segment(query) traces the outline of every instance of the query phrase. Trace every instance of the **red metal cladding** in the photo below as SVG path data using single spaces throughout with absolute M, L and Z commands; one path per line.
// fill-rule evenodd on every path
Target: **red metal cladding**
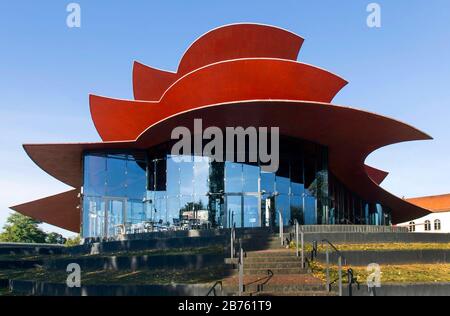
M 164 93 L 179 77 L 176 73 L 169 72 L 156 69 L 149 67 L 135 61 L 133 68 L 133 82 L 134 98 L 137 100 L 158 101 Z
M 394 196 L 380 188 L 368 174 L 364 161 L 369 154 L 379 148 L 399 142 L 430 139 L 429 136 L 406 124 L 381 116 L 360 110 L 323 103 L 292 101 L 252 101 L 208 106 L 180 113 L 153 125 L 144 132 L 137 141 L 123 142 L 110 142 L 94 144 L 24 145 L 25 150 L 38 165 L 51 175 L 72 186 L 77 187 L 81 184 L 82 174 L 80 159 L 84 150 L 130 149 L 146 149 L 169 140 L 173 128 L 180 126 L 192 128 L 194 118 L 202 118 L 204 127 L 213 126 L 221 127 L 234 126 L 246 126 L 264 127 L 279 126 L 281 134 L 311 141 L 329 147 L 329 169 L 351 190 L 370 202 L 380 202 L 393 210 L 393 221 L 398 223 L 426 215 L 427 211 Z
M 389 174 L 389 173 L 372 167 L 367 165 L 365 167 L 366 172 L 371 179 L 377 184 L 380 185 L 386 178 Z
M 80 203 L 80 198 L 78 197 L 79 189 L 73 190 L 53 196 L 31 202 L 24 204 L 10 207 L 15 211 L 43 222 L 74 232 L 80 232 L 80 209 L 78 207 Z
M 255 24 L 235 24 L 218 28 L 207 33 L 202 36 L 191 45 L 185 53 L 180 62 L 179 68 L 177 73 L 160 70 L 135 62 L 133 70 L 133 76 L 134 96 L 136 100 L 155 101 L 160 99 L 163 94 L 170 86 L 174 82 L 186 74 L 199 68 L 222 61 L 246 58 L 274 58 L 290 60 L 296 60 L 301 47 L 304 41 L 301 37 L 289 31 L 270 26 Z
M 90 100 L 91 112 L 94 123 L 101 137 L 105 141 L 134 140 L 148 127 L 159 121 L 181 112 L 213 104 L 251 100 L 292 100 L 330 102 L 334 97 L 347 83 L 344 79 L 324 70 L 305 64 L 286 60 L 258 58 L 259 59 L 242 59 L 217 63 L 197 70 L 181 78 L 168 89 L 159 102 L 129 101 L 92 96 Z
M 213 30 L 203 35 L 190 46 L 182 58 L 179 66 L 178 73 L 181 76 L 204 66 L 221 61 L 244 58 L 263 57 L 268 57 L 292 60 L 296 60 L 299 52 L 304 41 L 300 36 L 286 30 L 271 26 L 256 24 L 234 24 L 221 27 Z

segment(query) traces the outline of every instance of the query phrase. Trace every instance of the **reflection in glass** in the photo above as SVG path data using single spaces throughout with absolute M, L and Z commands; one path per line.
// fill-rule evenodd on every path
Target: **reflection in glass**
M 231 227 L 234 222 L 237 227 L 273 227 L 279 225 L 278 211 L 283 212 L 283 225 L 291 225 L 296 218 L 300 224 L 312 225 L 321 224 L 356 224 L 387 225 L 391 224 L 391 210 L 375 203 L 368 203 L 344 186 L 336 176 L 329 172 L 327 148 L 304 141 L 285 138 L 281 143 L 280 167 L 276 173 L 265 172 L 256 164 L 225 162 L 213 162 L 207 157 L 175 157 L 170 154 L 170 147 L 167 143 L 145 151 L 88 152 L 84 154 L 82 237 L 104 237 L 109 234 L 196 229 L 219 228 Z M 123 214 L 117 211 L 122 203 Z
M 227 196 L 226 200 L 227 212 L 227 220 L 228 222 L 227 227 L 230 228 L 234 225 L 238 228 L 242 227 L 242 196 Z
M 243 212 L 244 218 L 244 227 L 251 227 L 249 228 L 261 227 L 259 217 L 259 200 L 257 196 L 244 196 L 244 214 Z
M 243 189 L 242 168 L 242 164 L 233 163 L 229 162 L 225 162 L 225 191 L 228 193 L 241 193 Z

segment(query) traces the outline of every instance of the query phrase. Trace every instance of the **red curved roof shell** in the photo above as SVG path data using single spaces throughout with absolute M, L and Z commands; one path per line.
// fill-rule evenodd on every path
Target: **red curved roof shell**
M 184 54 L 177 72 L 169 72 L 152 68 L 136 62 L 133 71 L 134 94 L 137 100 L 120 100 L 96 96 L 90 98 L 91 112 L 94 123 L 104 142 L 97 143 L 24 145 L 25 150 L 37 165 L 54 177 L 71 186 L 76 190 L 41 200 L 17 206 L 12 209 L 72 231 L 79 231 L 80 211 L 75 207 L 80 203 L 73 195 L 80 190 L 82 183 L 82 170 L 81 161 L 83 151 L 97 149 L 145 149 L 169 140 L 172 129 L 178 126 L 191 127 L 195 118 L 203 118 L 203 126 L 279 126 L 281 134 L 315 142 L 329 147 L 329 166 L 331 171 L 351 190 L 369 202 L 379 202 L 393 210 L 393 220 L 396 224 L 428 214 L 427 210 L 390 194 L 379 186 L 388 173 L 363 164 L 368 155 L 379 148 L 399 142 L 431 139 L 428 135 L 406 124 L 375 114 L 347 107 L 332 105 L 333 97 L 348 83 L 343 79 L 322 69 L 295 61 L 304 39 L 288 31 L 269 26 L 254 24 L 237 24 L 216 29 L 199 38 Z

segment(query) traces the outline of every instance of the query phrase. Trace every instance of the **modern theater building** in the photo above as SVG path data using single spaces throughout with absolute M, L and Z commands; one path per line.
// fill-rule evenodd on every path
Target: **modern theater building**
M 290 225 L 294 219 L 305 225 L 327 224 L 390 225 L 406 222 L 428 215 L 429 210 L 392 195 L 379 186 L 388 173 L 364 164 L 369 154 L 382 147 L 400 142 L 432 139 L 428 135 L 406 124 L 390 118 L 345 106 L 332 105 L 332 99 L 347 83 L 344 79 L 323 69 L 296 61 L 304 39 L 295 34 L 276 27 L 253 24 L 237 24 L 217 28 L 203 35 L 190 46 L 182 57 L 177 72 L 163 71 L 135 62 L 133 72 L 134 100 L 120 100 L 97 96 L 90 96 L 90 107 L 93 121 L 103 142 L 89 143 L 24 145 L 25 151 L 36 164 L 49 174 L 74 188 L 67 192 L 14 207 L 16 211 L 50 224 L 81 233 L 82 237 L 107 237 L 144 232 L 196 229 L 219 229 L 232 227 L 271 227 L 280 225 L 278 213 L 282 214 L 283 225 Z M 227 127 L 279 127 L 279 168 L 275 171 L 267 171 L 261 162 L 227 160 L 217 161 L 194 150 L 191 157 L 173 155 L 172 130 L 182 126 L 195 134 L 194 121 L 202 119 L 203 131 L 211 126 L 225 131 Z

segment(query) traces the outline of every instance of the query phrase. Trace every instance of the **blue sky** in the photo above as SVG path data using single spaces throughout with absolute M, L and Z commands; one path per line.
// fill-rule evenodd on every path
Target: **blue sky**
M 368 164 L 392 172 L 383 186 L 395 194 L 406 197 L 446 193 L 450 193 L 450 141 L 448 124 L 450 117 L 450 3 L 446 0 L 416 1 L 396 0 L 377 1 L 382 7 L 382 28 L 376 29 L 368 28 L 366 7 L 371 1 L 360 0 L 344 1 L 325 0 L 321 1 L 292 0 L 288 1 L 238 0 L 217 1 L 203 0 L 142 1 L 78 0 L 82 10 L 82 28 L 70 30 L 66 25 L 66 6 L 72 1 L 56 0 L 1 0 L 0 7 L 0 119 L 0 227 L 5 223 L 9 206 L 65 191 L 69 188 L 46 174 L 29 159 L 21 147 L 22 143 L 98 141 L 98 137 L 90 117 L 88 99 L 90 93 L 125 99 L 132 98 L 131 72 L 133 60 L 168 70 L 176 70 L 180 58 L 191 42 L 207 31 L 221 25 L 239 22 L 253 22 L 270 24 L 288 29 L 304 37 L 305 42 L 298 60 L 327 69 L 346 78 L 350 83 L 336 98 L 334 103 L 364 109 L 404 121 L 432 135 L 436 140 L 401 144 L 381 149 L 369 157 Z M 46 225 L 45 230 L 55 229 Z

